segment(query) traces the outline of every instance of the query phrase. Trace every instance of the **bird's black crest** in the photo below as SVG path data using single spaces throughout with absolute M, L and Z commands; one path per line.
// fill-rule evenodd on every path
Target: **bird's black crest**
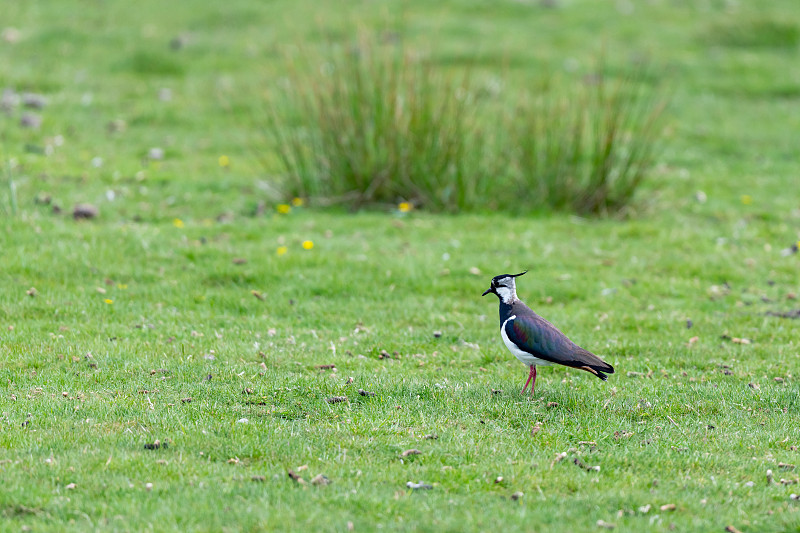
M 528 272 L 527 271 L 527 270 L 517 274 L 505 274 L 496 276 L 492 278 L 492 282 L 495 283 L 499 282 L 499 280 L 510 277 L 513 278 L 521 276 Z

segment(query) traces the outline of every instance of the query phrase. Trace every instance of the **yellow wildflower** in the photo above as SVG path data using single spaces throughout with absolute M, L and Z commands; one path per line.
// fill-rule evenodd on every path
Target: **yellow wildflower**
M 177 218 L 176 217 L 173 221 L 173 225 L 177 228 L 183 228 L 185 224 L 184 223 L 181 219 Z
M 226 155 L 221 155 L 218 160 L 219 166 L 225 168 L 229 166 L 230 164 L 230 160 L 228 156 Z
M 408 202 L 400 202 L 398 206 L 398 210 L 402 213 L 406 213 L 411 211 L 412 209 L 412 204 Z
M 312 249 L 314 245 L 313 241 L 309 240 L 305 240 L 307 241 L 303 241 L 302 246 L 305 250 L 310 250 Z
M 112 304 L 113 302 L 113 300 L 111 299 L 104 299 L 104 302 L 107 304 Z
M 283 214 L 288 214 L 291 210 L 291 209 L 290 205 L 286 204 L 279 204 L 276 209 L 278 213 Z
M 752 202 L 752 197 L 749 195 L 742 195 L 741 198 L 741 203 L 745 205 L 750 205 Z
M 279 246 L 276 251 L 277 255 L 280 256 L 284 255 L 288 252 L 288 248 L 285 246 Z
M 292 199 L 292 205 L 296 207 L 300 207 L 304 205 L 304 199 L 297 197 L 296 197 Z
M 124 290 L 128 288 L 128 285 L 126 284 L 118 283 L 117 286 L 118 289 Z

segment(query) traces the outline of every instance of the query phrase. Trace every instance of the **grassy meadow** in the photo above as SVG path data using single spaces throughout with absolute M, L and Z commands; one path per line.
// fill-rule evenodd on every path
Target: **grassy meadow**
M 800 531 L 799 493 L 800 433 L 800 255 L 790 251 L 800 237 L 799 135 L 800 121 L 800 14 L 794 0 L 601 2 L 596 0 L 388 2 L 117 2 L 36 0 L 4 3 L 0 30 L 0 114 L 0 473 L 0 531 L 37 531 L 376 531 L 726 531 Z M 612 71 L 644 57 L 670 95 L 655 167 L 621 217 L 582 217 L 562 212 L 507 213 L 496 199 L 507 195 L 502 179 L 485 191 L 485 206 L 457 216 L 386 205 L 360 211 L 287 204 L 278 187 L 281 164 L 265 130 L 268 98 L 285 86 L 287 74 L 334 42 L 347 44 L 359 30 L 424 52 L 443 72 L 468 73 L 475 90 L 487 94 L 477 124 L 500 135 L 518 94 L 535 87 L 542 74 L 581 79 L 601 56 Z M 559 367 L 540 368 L 535 399 L 519 395 L 528 371 L 501 344 L 495 296 L 480 297 L 493 275 L 530 269 L 517 283 L 521 299 L 618 370 L 605 384 L 587 373 Z M 77 220 L 71 213 L 79 202 L 94 205 L 98 216 Z

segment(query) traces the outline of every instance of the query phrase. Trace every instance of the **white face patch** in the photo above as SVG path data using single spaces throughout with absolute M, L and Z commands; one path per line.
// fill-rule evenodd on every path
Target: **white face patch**
M 513 277 L 509 277 L 499 280 L 498 284 L 494 286 L 496 293 L 503 302 L 509 305 L 518 300 L 515 289 L 515 282 Z
M 516 296 L 515 289 L 502 286 L 498 286 L 496 289 L 497 294 L 504 303 L 509 304 L 513 303 L 517 299 Z

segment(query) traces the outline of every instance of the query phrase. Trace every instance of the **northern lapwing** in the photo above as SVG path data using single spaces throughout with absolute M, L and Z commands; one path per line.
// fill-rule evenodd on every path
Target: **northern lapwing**
M 530 368 L 529 377 L 522 391 L 523 395 L 531 380 L 531 397 L 534 393 L 536 376 L 536 366 L 548 366 L 554 364 L 559 364 L 587 371 L 606 382 L 608 374 L 614 373 L 614 368 L 592 353 L 575 344 L 556 327 L 533 311 L 516 296 L 515 278 L 525 273 L 511 275 L 507 274 L 496 276 L 492 279 L 490 287 L 482 295 L 492 293 L 499 297 L 500 334 L 505 344 L 515 357 Z

